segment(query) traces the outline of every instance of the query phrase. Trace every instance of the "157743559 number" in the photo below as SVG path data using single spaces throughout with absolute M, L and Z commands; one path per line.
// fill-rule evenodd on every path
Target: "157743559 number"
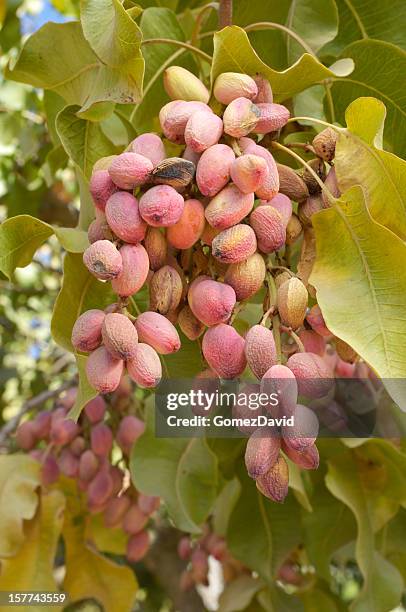
M 67 601 L 67 597 L 66 593 L 60 592 L 46 592 L 38 591 L 22 592 L 0 591 L 0 605 L 14 605 L 18 606 L 43 605 L 57 605 L 65 603 Z

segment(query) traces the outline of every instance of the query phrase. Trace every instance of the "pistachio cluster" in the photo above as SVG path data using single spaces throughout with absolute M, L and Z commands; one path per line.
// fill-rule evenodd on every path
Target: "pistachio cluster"
M 293 436 L 284 432 L 251 432 L 246 458 L 248 471 L 263 494 L 282 502 L 287 492 L 288 468 L 282 452 L 301 467 L 308 469 L 318 467 L 315 424 L 306 407 L 298 403 L 298 395 L 314 398 L 324 397 L 333 387 L 335 346 L 316 305 L 309 313 L 309 294 L 305 280 L 288 268 L 281 272 L 282 254 L 295 243 L 312 224 L 312 214 L 330 205 L 319 186 L 323 180 L 333 195 L 339 195 L 333 162 L 337 134 L 331 129 L 323 130 L 309 146 L 317 156 L 301 171 L 276 162 L 267 145 L 278 138 L 291 115 L 286 107 L 274 102 L 270 83 L 260 74 L 221 73 L 215 80 L 212 97 L 202 81 L 181 67 L 174 66 L 165 70 L 164 85 L 170 100 L 158 113 L 162 134 L 147 133 L 137 136 L 122 154 L 98 160 L 89 183 L 95 207 L 95 219 L 88 229 L 91 244 L 82 257 L 89 271 L 101 281 L 109 281 L 119 299 L 105 310 L 90 310 L 81 315 L 73 328 L 72 343 L 76 351 L 90 353 L 86 367 L 89 383 L 101 394 L 116 390 L 125 371 L 140 387 L 155 387 L 163 376 L 159 356 L 179 350 L 181 344 L 176 325 L 190 341 L 202 337 L 201 349 L 208 368 L 201 376 L 235 380 L 249 367 L 263 387 L 279 392 L 287 415 L 294 414 L 298 425 Z M 242 336 L 233 324 L 234 314 L 262 288 L 266 288 L 263 319 Z M 128 301 L 146 284 L 149 291 L 149 310 L 135 317 L 128 311 Z M 342 363 L 354 362 L 357 356 L 337 341 L 337 351 Z M 278 344 L 289 336 L 300 341 L 277 350 L 275 334 L 279 334 Z M 178 149 L 175 157 L 166 157 L 165 141 Z M 267 327 L 276 318 L 282 328 Z M 325 356 L 328 347 L 334 357 Z
M 19 425 L 16 434 L 16 441 L 19 447 L 27 452 L 41 464 L 42 488 L 47 489 L 53 486 L 61 476 L 76 481 L 79 493 L 83 495 L 89 515 L 101 515 L 105 528 L 121 530 L 127 539 L 126 555 L 129 562 L 135 562 L 143 558 L 150 546 L 148 523 L 160 504 L 159 498 L 146 495 L 138 491 L 129 482 L 128 465 L 131 448 L 146 429 L 144 422 L 129 412 L 131 385 L 125 377 L 110 398 L 110 405 L 121 419 L 113 419 L 109 413 L 107 401 L 100 394 L 91 400 L 85 407 L 77 423 L 66 417 L 74 404 L 78 390 L 75 386 L 58 398 L 53 409 L 39 412 L 34 419 L 25 421 Z M 113 447 L 121 451 L 120 466 L 113 459 Z

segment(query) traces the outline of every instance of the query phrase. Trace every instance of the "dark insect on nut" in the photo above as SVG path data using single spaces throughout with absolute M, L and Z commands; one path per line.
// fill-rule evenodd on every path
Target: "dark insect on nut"
M 179 189 L 187 187 L 193 179 L 195 172 L 195 166 L 193 162 L 180 158 L 174 158 L 164 159 L 159 165 L 155 167 L 151 173 L 149 181 L 153 184 L 163 184 L 171 186 L 176 189 Z

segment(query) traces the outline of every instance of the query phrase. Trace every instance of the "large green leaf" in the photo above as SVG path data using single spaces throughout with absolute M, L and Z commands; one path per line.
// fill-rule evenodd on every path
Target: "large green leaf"
M 406 19 L 403 0 L 384 0 L 380 2 L 373 0 L 336 0 L 339 16 L 339 31 L 337 37 L 322 50 L 327 54 L 337 55 L 342 52 L 345 47 L 356 40 L 372 38 L 392 43 L 406 50 L 405 32 L 406 28 Z
M 144 63 L 140 49 L 141 39 L 141 30 L 118 0 L 81 0 L 81 22 L 84 36 L 100 60 L 106 64 L 115 68 L 124 69 L 135 77 L 135 86 L 137 86 L 137 74 L 143 71 Z
M 130 469 L 133 481 L 137 489 L 145 493 L 162 497 L 167 506 L 170 517 L 179 529 L 193 533 L 200 533 L 202 524 L 207 517 L 213 505 L 217 489 L 217 463 L 216 458 L 203 438 L 157 438 L 155 434 L 153 405 L 149 405 L 146 431 L 133 447 Z
M 15 63 L 6 69 L 7 78 L 57 92 L 69 104 L 79 105 L 81 112 L 98 112 L 97 106 L 101 104 L 101 112 L 111 112 L 112 108 L 106 107 L 105 102 L 130 104 L 138 102 L 141 95 L 143 72 L 143 61 L 138 55 L 130 65 L 126 64 L 121 68 L 104 63 L 99 59 L 84 37 L 80 22 L 73 21 L 60 24 L 49 22 L 29 37 Z
M 0 558 L 2 559 L 14 556 L 18 551 L 23 543 L 25 537 L 23 528 L 25 520 L 29 520 L 34 517 L 38 503 L 38 498 L 36 490 L 40 484 L 40 464 L 27 455 L 16 454 L 8 456 L 4 455 L 0 457 L 0 501 L 1 505 L 0 524 Z
M 258 591 L 263 587 L 263 582 L 247 574 L 243 574 L 225 585 L 225 587 L 219 599 L 219 605 L 218 612 L 233 612 L 244 611 L 251 602 Z
M 336 148 L 335 164 L 338 181 L 342 192 L 357 184 L 362 185 L 366 196 L 368 208 L 373 218 L 390 229 L 404 240 L 406 236 L 406 162 L 392 154 L 382 150 L 380 143 L 382 139 L 383 127 L 386 113 L 384 104 L 375 98 L 359 98 L 350 104 L 346 111 L 345 116 L 347 131 L 341 132 Z
M 10 218 L 3 222 L 0 227 L 0 270 L 10 278 L 17 267 L 25 267 L 31 262 L 34 255 L 38 248 L 53 234 L 55 234 L 64 248 L 69 251 L 74 252 L 83 252 L 88 245 L 88 241 L 86 233 L 78 229 L 68 228 L 58 228 L 28 215 L 18 215 L 18 216 Z
M 397 515 L 377 534 L 376 541 L 377 547 L 393 565 L 395 565 L 403 576 L 403 579 L 406 583 L 406 531 L 405 527 L 406 523 L 406 510 L 401 509 Z
M 53 490 L 48 493 L 42 493 L 40 504 L 36 515 L 26 526 L 24 543 L 16 556 L 2 562 L 2 570 L 0 578 L 0 590 L 5 591 L 28 591 L 58 592 L 58 586 L 54 574 L 54 565 L 58 542 L 61 533 L 65 503 L 65 498 L 62 492 L 58 490 Z M 43 605 L 32 604 L 28 607 L 34 612 L 39 612 L 45 609 Z M 57 612 L 63 608 L 57 605 L 51 608 Z M 4 607 L 3 610 L 13 610 L 14 606 Z M 10 504 L 10 500 L 6 503 Z
M 404 158 L 406 151 L 406 108 L 404 91 L 400 84 L 403 82 L 406 71 L 406 53 L 397 47 L 388 43 L 372 40 L 364 40 L 352 44 L 343 51 L 342 57 L 352 58 L 355 64 L 355 68 L 351 75 L 345 78 L 335 77 L 331 90 L 337 121 L 344 124 L 346 107 L 356 98 L 363 96 L 373 96 L 383 101 L 387 109 L 387 115 L 384 138 L 388 148 Z
M 82 255 L 76 254 L 66 254 L 64 261 L 64 274 L 62 287 L 56 300 L 51 322 L 51 331 L 54 340 L 65 349 L 72 352 L 71 333 L 74 324 L 79 315 L 88 310 L 94 308 L 103 309 L 114 301 L 115 296 L 112 291 L 110 283 L 100 281 L 91 275 L 83 263 Z
M 99 123 L 91 121 L 78 117 L 77 113 L 79 110 L 79 106 L 66 106 L 58 115 L 56 119 L 56 128 L 63 146 L 68 154 L 81 170 L 86 178 L 90 178 L 94 164 L 102 157 L 106 157 L 114 154 L 118 151 L 113 144 L 106 136 L 102 130 Z
M 305 89 L 313 84 L 329 77 L 335 77 L 334 72 L 324 66 L 314 57 L 306 53 L 293 65 L 283 72 L 279 72 L 267 66 L 258 56 L 252 47 L 245 31 L 235 25 L 224 29 L 214 35 L 214 50 L 211 77 L 213 83 L 218 75 L 226 71 L 232 71 L 252 74 L 259 72 L 269 79 L 275 96 L 276 101 L 282 101 Z
M 368 502 L 368 493 L 359 472 L 355 467 L 349 452 L 328 461 L 329 467 L 325 482 L 331 493 L 348 506 L 355 516 L 358 527 L 358 534 L 356 542 L 356 558 L 364 578 L 364 582 L 359 595 L 350 606 L 351 612 L 379 612 L 392 609 L 399 605 L 403 589 L 403 580 L 397 569 L 387 561 L 375 550 L 374 541 L 373 519 L 371 515 L 371 506 Z
M 312 50 L 316 54 L 322 47 L 336 36 L 338 29 L 338 12 L 335 0 L 292 0 L 286 24 L 288 27 L 301 37 Z M 293 38 L 287 37 L 288 58 L 290 62 L 296 60 L 303 52 L 303 46 L 299 45 Z
M 313 512 L 305 515 L 303 520 L 304 528 L 304 539 L 307 553 L 311 562 L 315 567 L 318 575 L 329 582 L 331 578 L 330 571 L 330 564 L 335 552 L 342 546 L 356 537 L 356 526 L 354 518 L 347 506 L 332 496 L 321 482 L 314 491 L 313 500 L 314 498 Z
M 260 2 L 247 2 L 247 0 L 233 0 L 233 24 L 243 27 L 260 22 L 273 22 L 281 24 L 286 23 L 290 6 L 290 0 L 286 0 L 278 2 L 271 0 L 263 0 Z M 284 69 L 287 65 L 287 60 L 286 37 L 285 33 L 277 29 L 265 29 L 267 30 L 250 31 L 248 35 L 252 45 L 264 62 L 278 70 Z M 211 29 L 217 29 L 216 15 L 212 13 L 212 18 Z
M 406 409 L 405 381 L 406 377 L 406 245 L 391 231 L 373 221 L 367 209 L 362 188 L 355 186 L 346 192 L 333 207 L 315 214 L 313 218 L 317 247 L 317 258 L 309 281 L 317 290 L 317 297 L 328 327 L 336 335 L 348 343 L 375 369 L 379 376 L 383 378 L 390 394 L 402 409 Z
M 233 555 L 270 584 L 274 581 L 276 573 L 280 565 L 289 553 L 299 542 L 301 538 L 301 526 L 298 520 L 299 507 L 293 496 L 289 495 L 283 504 L 274 503 L 262 495 L 255 486 L 255 482 L 248 477 L 244 464 L 238 473 L 242 488 L 241 493 L 229 520 L 227 534 L 227 541 L 229 548 Z
M 166 375 L 171 378 L 192 378 L 201 371 L 204 367 L 202 356 L 199 344 L 198 342 L 189 340 L 184 334 L 180 333 L 181 341 L 181 348 L 178 352 L 168 355 L 164 355 L 163 360 L 165 365 Z
M 169 99 L 164 89 L 162 76 L 165 68 L 172 64 L 180 65 L 186 68 L 193 69 L 194 64 L 190 58 L 190 54 L 185 55 L 184 50 L 172 44 L 151 44 L 143 46 L 143 52 L 145 59 L 146 67 L 144 85 L 144 95 L 141 102 L 135 110 L 135 124 L 138 130 L 143 131 L 156 129 L 155 121 L 160 109 Z M 184 41 L 184 35 L 175 14 L 170 9 L 150 7 L 143 12 L 140 23 L 144 39 L 159 38 L 164 38 Z

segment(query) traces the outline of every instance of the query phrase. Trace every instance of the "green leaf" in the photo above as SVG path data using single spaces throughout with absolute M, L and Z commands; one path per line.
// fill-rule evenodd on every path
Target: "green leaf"
M 348 608 L 344 608 L 342 600 L 334 595 L 325 588 L 323 588 L 317 583 L 312 589 L 305 589 L 300 593 L 300 597 L 304 605 L 304 612 L 319 612 L 321 609 L 324 612 L 343 612 Z
M 354 539 L 356 535 L 356 524 L 353 516 L 347 507 L 328 492 L 323 483 L 319 484 L 313 493 L 313 512 L 305 515 L 303 519 L 304 529 L 304 540 L 309 559 L 316 569 L 318 575 L 329 583 L 331 579 L 330 564 L 335 552 L 345 544 Z
M 252 74 L 259 72 L 269 79 L 273 90 L 276 101 L 282 101 L 326 78 L 335 76 L 334 72 L 324 66 L 314 57 L 306 53 L 294 64 L 283 72 L 279 72 L 267 66 L 258 56 L 252 47 L 245 31 L 235 25 L 224 29 L 214 35 L 214 50 L 211 76 L 212 84 L 221 72 L 232 71 Z
M 23 521 L 33 519 L 38 503 L 37 488 L 40 484 L 40 464 L 26 455 L 15 454 L 10 456 L 3 455 L 0 459 L 0 502 L 1 506 L 0 525 L 0 558 L 2 559 L 14 556 L 19 550 L 24 542 L 25 536 L 23 528 Z
M 137 78 L 137 74 L 140 68 L 139 63 L 141 62 L 143 70 L 143 58 L 140 50 L 141 38 L 141 32 L 138 26 L 118 0 L 81 0 L 81 22 L 84 36 L 100 60 L 110 66 L 121 69 L 125 68 Z
M 287 593 L 276 585 L 274 585 L 263 591 L 258 595 L 258 600 L 266 612 L 304 612 L 303 603 L 299 600 L 297 596 L 291 593 Z
M 133 481 L 137 489 L 147 494 L 162 497 L 167 506 L 169 514 L 178 529 L 192 533 L 201 533 L 200 527 L 207 517 L 215 500 L 217 485 L 217 462 L 215 456 L 210 450 L 205 440 L 201 438 L 186 439 L 182 438 L 157 438 L 155 435 L 153 406 L 149 405 L 146 431 L 133 447 L 130 465 L 130 469 Z
M 71 341 L 71 332 L 76 319 L 84 312 L 93 308 L 103 309 L 114 301 L 114 297 L 110 283 L 101 282 L 92 275 L 83 264 L 82 255 L 67 253 L 64 260 L 64 273 L 62 287 L 56 300 L 51 322 L 51 331 L 54 341 L 67 350 L 73 352 Z
M 238 577 L 225 585 L 225 587 L 219 599 L 219 603 L 218 612 L 231 612 L 244 611 L 251 602 L 258 591 L 263 587 L 263 583 L 249 575 L 244 574 Z
M 96 551 L 86 540 L 86 516 L 83 512 L 77 491 L 72 489 L 71 494 L 67 496 L 67 508 L 63 532 L 66 552 L 65 556 L 66 572 L 63 587 L 72 601 L 84 599 L 94 599 L 102 605 L 105 612 L 132 612 L 138 586 L 134 572 L 128 567 L 124 565 L 119 565 Z
M 235 476 L 233 479 L 227 481 L 217 498 L 214 505 L 212 513 L 213 527 L 214 531 L 221 536 L 225 537 L 230 516 L 241 492 L 241 488 L 238 480 Z
M 359 594 L 350 607 L 351 612 L 378 612 L 395 608 L 400 602 L 403 589 L 403 580 L 397 569 L 382 557 L 374 548 L 374 534 L 370 506 L 359 472 L 355 468 L 349 452 L 333 459 L 328 462 L 328 473 L 326 477 L 326 483 L 331 493 L 348 506 L 355 516 L 358 527 L 358 534 L 356 542 L 356 558 L 365 581 Z
M 144 94 L 143 99 L 135 110 L 135 125 L 139 131 L 147 131 L 155 128 L 154 121 L 160 109 L 169 99 L 163 87 L 163 72 L 165 68 L 173 64 L 179 65 L 193 70 L 194 63 L 190 58 L 190 54 L 185 54 L 185 50 L 172 44 L 150 44 L 142 46 L 146 66 L 144 84 Z M 143 12 L 140 23 L 141 28 L 144 39 L 161 38 L 167 38 L 182 41 L 186 40 L 175 14 L 170 9 L 150 7 Z
M 378 2 L 374 0 L 336 0 L 339 16 L 339 29 L 338 36 L 321 51 L 326 54 L 339 55 L 347 45 L 360 39 L 376 39 L 392 43 L 406 50 L 406 43 L 404 34 L 406 27 L 406 19 L 404 13 L 404 0 L 394 0 Z
M 303 41 L 312 49 L 315 55 L 327 43 L 335 38 L 338 30 L 338 12 L 335 0 L 295 0 L 291 4 L 286 26 L 300 36 Z M 288 35 L 287 40 L 288 58 L 290 62 L 294 61 L 300 57 L 304 51 L 303 47 Z
M 143 74 L 143 59 L 137 56 L 132 63 L 119 68 L 100 61 L 84 37 L 80 23 L 75 21 L 60 24 L 48 22 L 28 38 L 14 64 L 6 68 L 6 78 L 29 84 L 35 87 L 51 90 L 63 97 L 67 104 L 79 106 L 81 112 L 93 111 L 97 105 L 102 104 L 102 113 L 112 111 L 104 103 L 115 103 L 134 104 L 140 100 Z M 104 44 L 106 40 L 102 37 Z
M 331 90 L 337 121 L 344 124 L 346 107 L 356 98 L 363 96 L 373 96 L 383 101 L 387 109 L 387 116 L 384 136 L 387 147 L 403 158 L 406 153 L 406 117 L 405 102 L 402 89 L 399 85 L 406 71 L 406 53 L 397 47 L 388 43 L 374 40 L 364 40 L 352 44 L 343 51 L 342 57 L 352 58 L 355 64 L 355 68 L 351 75 L 345 78 L 334 77 Z
M 88 357 L 80 354 L 75 354 L 76 364 L 78 372 L 79 383 L 78 384 L 78 392 L 74 404 L 69 412 L 68 417 L 76 421 L 77 421 L 83 409 L 89 401 L 98 395 L 97 391 L 89 384 L 86 372 L 86 364 Z
M 184 334 L 180 333 L 181 343 L 181 348 L 178 352 L 163 356 L 163 360 L 166 367 L 166 375 L 170 378 L 192 378 L 204 368 L 200 347 L 198 342 L 189 340 Z
M 31 521 L 26 524 L 25 535 L 25 540 L 17 555 L 12 558 L 2 562 L 2 571 L 0 577 L 0 590 L 5 591 L 29 591 L 58 592 L 58 586 L 54 576 L 54 565 L 58 542 L 61 533 L 65 503 L 65 498 L 62 492 L 57 489 L 41 495 L 41 499 L 37 514 Z M 30 604 L 30 611 L 39 612 L 44 610 L 44 605 Z M 15 606 L 2 606 L 3 610 L 12 611 Z M 63 606 L 51 606 L 58 612 Z M 11 499 L 7 503 L 11 505 Z
M 53 143 L 55 147 L 60 144 L 60 140 L 58 135 L 56 131 L 55 123 L 57 114 L 64 108 L 66 104 L 61 96 L 50 90 L 44 92 L 43 104 L 46 116 L 47 125 L 49 134 Z
M 31 263 L 33 257 L 38 248 L 54 233 L 63 247 L 69 252 L 83 252 L 88 245 L 88 241 L 86 233 L 80 230 L 71 228 L 62 228 L 54 227 L 40 220 L 28 215 L 19 215 L 5 220 L 0 227 L 0 269 L 4 274 L 10 278 L 17 267 L 24 267 Z
M 335 165 L 338 181 L 342 192 L 359 183 L 364 189 L 369 212 L 376 221 L 389 228 L 401 238 L 406 240 L 406 162 L 392 154 L 381 150 L 381 144 L 384 121 L 386 112 L 384 104 L 375 98 L 359 98 L 350 104 L 346 111 L 345 116 L 347 130 L 340 133 L 336 148 Z
M 245 0 L 234 0 L 233 5 L 233 24 L 244 28 L 254 23 L 268 21 L 280 24 L 285 24 L 287 19 L 290 6 L 290 1 L 277 2 L 273 0 L 265 0 L 261 2 L 248 2 Z M 278 69 L 284 69 L 287 65 L 286 34 L 277 29 L 265 29 L 267 30 L 250 31 L 248 35 L 252 46 L 261 57 L 265 63 Z M 213 24 L 211 29 L 217 29 L 216 15 L 212 14 Z
M 38 248 L 51 236 L 53 232 L 52 228 L 48 224 L 28 215 L 21 215 L 5 220 L 0 227 L 0 269 L 4 274 L 10 278 L 17 267 L 25 267 L 31 262 L 34 255 Z
M 83 253 L 89 245 L 89 241 L 88 239 L 87 232 L 76 228 L 66 228 L 54 227 L 53 230 L 61 245 L 63 247 L 69 252 L 74 253 Z
M 295 496 L 297 500 L 304 509 L 308 512 L 312 512 L 312 506 L 308 497 L 305 487 L 302 474 L 304 473 L 299 469 L 297 465 L 285 457 L 288 464 L 289 470 L 289 485 L 293 490 Z
M 376 546 L 387 559 L 391 563 L 396 566 L 399 571 L 402 575 L 405 582 L 406 580 L 406 532 L 405 528 L 406 520 L 406 511 L 402 508 L 395 517 L 377 534 L 376 541 Z
M 404 382 L 406 378 L 406 245 L 389 230 L 373 221 L 367 209 L 362 189 L 355 185 L 342 196 L 333 207 L 315 214 L 312 220 L 316 235 L 317 257 L 309 282 L 316 287 L 318 300 L 328 327 L 336 335 L 352 346 L 366 362 L 370 364 L 384 381 L 390 394 L 402 409 L 406 409 Z
M 75 106 L 66 106 L 58 115 L 56 119 L 56 125 L 57 131 L 63 146 L 68 154 L 81 170 L 86 178 L 90 178 L 94 164 L 100 158 L 115 154 L 117 152 L 116 148 L 113 144 L 105 135 L 98 123 L 78 117 L 77 114 L 79 107 Z
M 298 544 L 301 538 L 301 527 L 297 517 L 300 509 L 293 496 L 289 495 L 283 504 L 274 503 L 262 495 L 255 486 L 255 482 L 248 476 L 243 464 L 239 474 L 240 483 L 242 487 L 241 494 L 229 520 L 227 535 L 227 542 L 230 550 L 233 555 L 270 584 L 273 584 L 277 570 L 290 551 Z

